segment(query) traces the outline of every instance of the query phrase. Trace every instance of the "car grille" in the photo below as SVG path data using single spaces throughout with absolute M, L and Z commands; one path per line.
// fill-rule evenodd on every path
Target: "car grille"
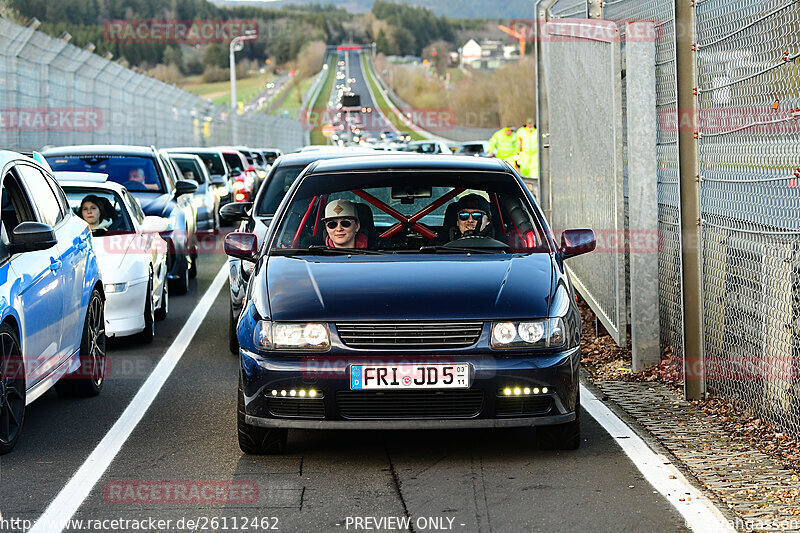
M 325 412 L 323 399 L 301 399 L 279 398 L 268 398 L 268 410 L 273 416 L 280 417 L 305 418 L 320 419 L 325 418 Z
M 376 322 L 372 323 L 337 323 L 336 327 L 343 343 L 348 346 L 355 347 L 416 348 L 439 347 L 450 348 L 471 346 L 477 342 L 480 336 L 483 326 L 483 322 Z
M 338 391 L 335 396 L 340 414 L 345 418 L 358 419 L 402 419 L 425 418 L 470 418 L 478 415 L 483 407 L 484 394 L 482 390 L 458 390 L 456 391 L 389 391 L 383 392 L 361 391 Z
M 540 396 L 536 397 L 500 397 L 496 399 L 496 416 L 512 416 L 531 415 L 544 413 L 550 410 L 552 406 L 552 398 L 545 396 Z

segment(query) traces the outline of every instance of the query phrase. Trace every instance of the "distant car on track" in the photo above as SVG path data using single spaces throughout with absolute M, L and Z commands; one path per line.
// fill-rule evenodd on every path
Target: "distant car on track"
M 203 234 L 207 235 L 216 233 L 219 229 L 218 209 L 220 200 L 216 192 L 218 186 L 225 186 L 224 178 L 220 177 L 213 181 L 202 159 L 196 154 L 165 151 L 164 152 L 174 164 L 182 179 L 193 180 L 197 185 L 197 189 L 192 195 L 192 202 L 196 212 L 197 225 L 196 230 L 199 235 Z

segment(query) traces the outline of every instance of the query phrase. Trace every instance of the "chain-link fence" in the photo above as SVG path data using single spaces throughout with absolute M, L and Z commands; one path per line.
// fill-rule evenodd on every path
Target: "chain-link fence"
M 795 0 L 706 0 L 695 3 L 697 101 L 697 137 L 699 176 L 688 177 L 700 181 L 702 276 L 701 294 L 683 294 L 682 277 L 680 182 L 678 134 L 685 125 L 678 122 L 675 17 L 675 2 L 668 0 L 610 0 L 603 3 L 602 18 L 616 22 L 622 32 L 628 20 L 650 20 L 656 24 L 655 59 L 657 138 L 656 149 L 660 248 L 658 254 L 661 349 L 683 359 L 683 298 L 699 298 L 703 303 L 704 357 L 708 389 L 739 401 L 748 409 L 800 436 L 800 213 L 800 4 Z M 586 0 L 558 0 L 549 8 L 549 17 L 587 18 L 590 14 Z M 625 111 L 625 40 L 621 41 L 623 105 Z M 553 174 L 552 188 L 563 186 Z M 551 111 L 550 122 L 559 120 Z
M 783 0 L 741 1 L 708 0 L 697 5 L 697 51 L 698 99 L 700 108 L 699 149 L 703 251 L 705 356 L 709 369 L 709 387 L 754 407 L 761 415 L 800 435 L 800 327 L 798 311 L 800 300 L 800 189 L 800 64 L 800 2 Z
M 231 143 L 233 117 L 228 110 L 173 86 L 134 72 L 87 49 L 79 48 L 59 39 L 0 18 L 0 147 L 13 150 L 37 150 L 45 146 L 84 144 L 126 144 L 168 146 L 188 145 L 207 146 Z M 237 116 L 239 144 L 257 147 L 275 147 L 288 152 L 304 145 L 302 125 L 299 121 L 252 112 Z

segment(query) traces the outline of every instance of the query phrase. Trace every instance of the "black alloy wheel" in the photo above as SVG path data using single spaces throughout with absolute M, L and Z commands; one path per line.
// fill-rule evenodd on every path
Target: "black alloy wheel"
M 160 307 L 156 309 L 154 315 L 155 319 L 160 321 L 166 319 L 169 309 L 169 298 L 168 283 L 165 278 L 162 284 L 162 293 L 160 303 Z
M 16 331 L 6 323 L 0 325 L 0 455 L 10 452 L 15 446 L 20 434 L 24 417 L 26 396 L 24 363 L 19 342 Z
M 142 343 L 146 344 L 151 343 L 155 335 L 155 316 L 152 302 L 153 298 L 153 289 L 152 272 L 149 276 L 145 298 L 144 311 L 144 319 L 145 327 L 138 335 L 138 340 Z
M 60 395 L 68 396 L 89 397 L 98 395 L 101 391 L 104 383 L 106 368 L 106 340 L 104 316 L 104 301 L 99 290 L 95 288 L 92 293 L 87 310 L 83 333 L 80 346 L 80 367 L 75 371 L 61 378 L 55 385 L 56 390 Z

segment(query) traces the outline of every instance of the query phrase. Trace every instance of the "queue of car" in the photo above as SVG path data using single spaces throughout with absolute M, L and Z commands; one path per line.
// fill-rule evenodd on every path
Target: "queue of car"
M 149 344 L 156 334 L 156 321 L 167 319 L 170 293 L 185 294 L 190 288 L 189 280 L 197 275 L 199 238 L 216 235 L 220 228 L 219 207 L 254 196 L 256 189 L 249 189 L 245 198 L 237 197 L 236 179 L 253 170 L 240 151 L 223 148 L 186 148 L 161 150 L 151 147 L 106 145 L 52 147 L 40 153 L 22 154 L 0 150 L 0 188 L 2 195 L 0 234 L 0 380 L 0 455 L 11 451 L 19 439 L 27 405 L 53 387 L 63 396 L 90 396 L 100 394 L 106 375 L 106 339 L 123 338 Z M 268 153 L 250 151 L 265 172 L 269 167 L 268 156 L 281 155 L 273 150 Z M 226 152 L 237 159 L 243 172 L 236 172 L 226 161 Z
M 185 293 L 198 265 L 198 227 L 213 235 L 222 220 L 239 224 L 225 239 L 230 287 L 229 344 L 239 360 L 237 426 L 240 449 L 253 455 L 285 451 L 289 429 L 535 427 L 540 447 L 572 450 L 580 444 L 578 377 L 581 321 L 564 260 L 594 250 L 595 236 L 589 229 L 564 230 L 558 243 L 539 207 L 517 173 L 504 160 L 327 147 L 278 156 L 268 167 L 261 188 L 234 187 L 254 170 L 241 150 L 229 147 L 158 150 L 152 147 L 98 145 L 50 148 L 36 159 L 0 151 L 2 206 L 0 268 L 6 270 L 0 293 L 0 421 L 0 453 L 10 452 L 19 436 L 25 406 L 53 386 L 64 395 L 98 395 L 105 376 L 106 338 L 135 336 L 141 343 L 153 340 L 156 321 L 167 317 L 170 292 Z M 232 189 L 232 200 L 221 207 L 221 199 Z M 26 362 L 24 354 L 44 354 Z

